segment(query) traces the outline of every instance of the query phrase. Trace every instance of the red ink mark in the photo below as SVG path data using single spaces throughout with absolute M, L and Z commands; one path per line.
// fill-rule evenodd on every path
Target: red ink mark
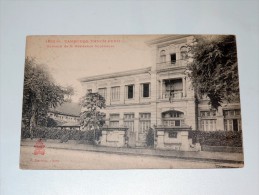
M 45 146 L 41 139 L 37 140 L 37 141 L 34 146 L 35 147 L 34 152 L 33 154 L 35 155 L 42 154 L 40 155 L 45 155 L 45 148 L 44 150 Z

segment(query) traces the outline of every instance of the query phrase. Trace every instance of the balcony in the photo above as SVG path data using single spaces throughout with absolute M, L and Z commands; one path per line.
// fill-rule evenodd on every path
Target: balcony
M 170 99 L 168 98 L 172 99 L 182 99 L 183 95 L 183 92 L 182 91 L 176 92 L 172 92 L 170 93 L 169 91 L 165 91 L 167 92 L 162 93 L 162 95 L 161 99 Z M 171 98 L 170 97 L 171 95 Z
M 157 70 L 166 70 L 172 68 L 179 67 L 183 67 L 187 65 L 187 61 L 185 60 L 175 60 L 177 61 L 172 61 L 157 63 Z

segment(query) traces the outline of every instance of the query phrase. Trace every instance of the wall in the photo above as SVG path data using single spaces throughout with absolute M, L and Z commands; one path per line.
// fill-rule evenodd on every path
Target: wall
M 110 130 L 108 131 L 103 130 L 102 133 L 102 135 L 100 139 L 100 145 L 104 146 L 113 147 L 125 147 L 125 131 Z
M 156 148 L 159 149 L 173 150 L 186 151 L 192 151 L 191 147 L 190 149 L 191 139 L 188 139 L 188 131 L 177 131 L 171 132 L 164 130 L 160 130 L 158 131 L 157 132 L 157 143 Z M 170 132 L 178 135 L 175 137 L 169 137 Z

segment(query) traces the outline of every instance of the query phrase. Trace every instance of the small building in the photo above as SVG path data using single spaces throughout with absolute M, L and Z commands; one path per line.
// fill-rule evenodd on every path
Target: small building
M 57 127 L 61 128 L 62 129 L 67 129 L 67 130 L 71 129 L 80 130 L 80 114 L 81 108 L 79 104 L 78 103 L 70 102 L 64 102 L 64 103 L 57 107 L 53 109 L 50 109 L 47 116 L 53 119 L 57 122 Z

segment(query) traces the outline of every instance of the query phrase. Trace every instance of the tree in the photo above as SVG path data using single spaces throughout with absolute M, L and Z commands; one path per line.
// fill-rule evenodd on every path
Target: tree
M 190 46 L 189 56 L 191 60 L 187 67 L 187 75 L 191 78 L 193 86 L 199 96 L 206 95 L 210 99 L 209 103 L 213 108 L 217 109 L 222 104 L 224 100 L 231 102 L 235 101 L 239 102 L 239 93 L 238 70 L 237 58 L 236 43 L 235 36 L 231 35 L 224 35 L 218 36 L 213 35 L 209 36 L 196 36 L 196 39 L 193 45 Z
M 80 99 L 80 104 L 82 108 L 80 115 L 80 121 L 81 125 L 83 128 L 87 128 L 89 130 L 94 129 L 94 140 L 95 138 L 95 134 L 96 130 L 98 130 L 104 125 L 105 121 L 105 113 L 100 112 L 100 109 L 102 109 L 106 107 L 105 100 L 105 98 L 98 93 L 88 93 Z
M 46 126 L 47 120 L 47 113 L 49 108 L 54 108 L 61 104 L 65 101 L 65 95 L 67 95 L 71 92 L 55 84 L 51 76 L 47 70 L 46 66 L 37 64 L 34 58 L 27 57 L 25 61 L 25 69 L 23 103 L 23 112 L 22 119 L 25 126 L 29 127 L 31 139 L 33 136 L 33 131 L 35 127 L 39 125 L 42 126 Z

